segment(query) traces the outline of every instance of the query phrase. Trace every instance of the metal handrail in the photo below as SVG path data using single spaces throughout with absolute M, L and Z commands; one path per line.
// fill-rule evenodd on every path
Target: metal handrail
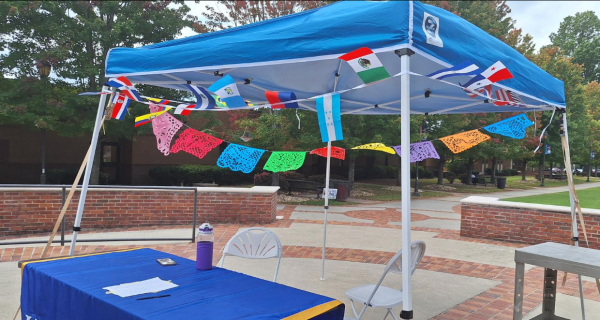
M 119 189 L 142 190 L 169 190 L 190 191 L 194 191 L 193 220 L 191 243 L 195 242 L 195 231 L 197 223 L 197 187 L 191 187 L 157 186 L 129 186 L 107 185 L 91 185 L 87 188 L 94 189 Z M 70 189 L 73 185 L 61 185 L 19 184 L 0 184 L 0 191 L 4 188 L 25 188 L 60 189 L 62 190 L 62 202 L 61 209 L 64 205 L 66 200 L 66 189 Z M 77 242 L 100 242 L 123 241 L 169 241 L 190 240 L 190 238 L 117 238 L 115 239 L 82 239 Z M 0 241 L 0 246 L 5 245 L 38 244 L 43 243 L 47 243 L 47 241 L 36 240 L 38 241 L 24 241 L 4 242 Z M 53 243 L 59 243 L 64 247 L 65 239 L 65 220 L 63 216 L 61 223 L 61 240 L 54 240 Z M 77 189 L 81 189 L 81 185 L 77 185 Z

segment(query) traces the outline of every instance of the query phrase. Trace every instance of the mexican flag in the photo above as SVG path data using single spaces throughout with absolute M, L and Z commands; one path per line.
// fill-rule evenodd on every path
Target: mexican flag
M 366 84 L 389 78 L 389 74 L 375 54 L 368 48 L 364 47 L 338 57 L 341 59 L 347 61 L 350 65 L 363 81 Z

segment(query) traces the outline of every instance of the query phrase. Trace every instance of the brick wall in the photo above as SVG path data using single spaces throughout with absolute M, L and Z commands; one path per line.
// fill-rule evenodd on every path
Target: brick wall
M 500 201 L 496 198 L 480 197 L 470 197 L 462 200 L 461 213 L 461 225 L 460 232 L 461 236 L 514 242 L 528 244 L 535 244 L 547 242 L 553 242 L 569 244 L 571 236 L 571 221 L 570 208 L 566 207 Z M 587 234 L 591 248 L 600 249 L 600 210 L 583 209 Z M 580 240 L 585 241 L 581 226 L 579 226 Z
M 82 229 L 112 228 L 191 224 L 193 219 L 194 191 L 110 189 L 89 189 L 81 225 Z M 238 188 L 199 188 L 197 203 L 197 222 L 259 224 L 266 224 L 275 220 L 277 200 L 276 193 L 278 187 L 255 187 L 250 189 Z M 48 232 L 52 230 L 61 209 L 62 199 L 62 190 L 58 188 L 46 189 L 30 189 L 0 188 L 0 237 Z M 72 229 L 79 199 L 79 192 L 76 192 L 65 216 L 68 231 Z

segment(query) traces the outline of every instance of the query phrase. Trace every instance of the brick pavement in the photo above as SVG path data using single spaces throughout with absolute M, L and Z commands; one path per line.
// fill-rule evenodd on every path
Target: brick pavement
M 500 284 L 449 309 L 433 318 L 437 320 L 457 320 L 512 319 L 512 311 L 514 280 L 514 269 L 512 268 L 446 258 L 433 257 L 425 255 L 418 269 L 477 278 L 500 281 Z M 183 257 L 195 259 L 195 245 L 191 243 L 180 243 L 176 244 L 152 244 L 140 246 L 128 245 L 78 245 L 75 251 L 78 254 L 107 251 L 138 247 L 150 248 Z M 385 265 L 396 252 L 342 248 L 327 248 L 326 259 L 331 260 L 346 261 Z M 388 221 L 399 221 L 399 214 L 394 208 L 381 211 L 350 211 L 345 214 L 354 218 L 373 220 L 374 224 L 337 221 L 328 224 L 354 226 L 375 226 L 379 228 L 388 228 L 401 229 L 396 225 L 388 225 Z M 543 268 L 533 268 L 525 273 L 524 302 L 523 309 L 526 314 L 538 306 L 542 299 Z M 436 233 L 437 238 L 480 243 L 502 246 L 509 248 L 521 247 L 521 244 L 461 237 L 458 231 L 433 228 L 413 227 L 413 230 Z M 41 257 L 42 247 L 20 247 L 16 248 L 0 248 L 0 262 L 34 259 Z M 219 260 L 224 245 L 240 229 L 250 225 L 218 224 L 215 228 L 215 248 L 214 263 Z M 283 249 L 283 258 L 321 259 L 322 252 L 320 247 L 286 245 Z M 288 228 L 295 223 L 304 223 L 321 224 L 323 221 L 303 220 L 290 220 L 290 216 L 296 207 L 288 205 L 276 213 L 284 218 L 264 226 L 274 228 Z M 578 297 L 579 293 L 575 276 L 571 275 L 565 286 L 559 284 L 557 292 L 567 295 Z M 593 282 L 584 281 L 584 295 L 588 300 L 600 301 L 600 296 Z M 53 246 L 49 253 L 49 257 L 68 255 L 69 247 Z M 430 219 L 425 213 L 411 215 L 422 220 Z M 127 230 L 150 230 L 163 228 L 151 227 L 149 228 L 132 228 Z M 164 228 L 175 228 L 173 225 Z

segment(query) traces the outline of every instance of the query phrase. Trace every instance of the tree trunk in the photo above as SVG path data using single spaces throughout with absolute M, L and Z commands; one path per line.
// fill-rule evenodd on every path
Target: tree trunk
M 493 157 L 492 160 L 491 180 L 493 182 L 495 182 L 496 177 L 496 173 L 497 157 Z
M 437 166 L 438 172 L 438 179 L 437 183 L 438 185 L 442 185 L 444 183 L 443 170 L 445 165 L 446 159 L 446 157 L 442 155 L 438 161 L 438 168 Z
M 397 177 L 396 186 L 401 186 L 401 170 L 402 166 L 401 161 L 399 161 L 397 167 Z
M 279 182 L 280 178 L 279 172 L 273 172 L 271 175 L 272 179 L 271 184 L 271 186 L 279 186 Z
M 522 181 L 526 181 L 526 168 L 527 160 L 523 159 L 522 162 Z
M 474 161 L 472 157 L 470 157 L 468 158 L 467 171 L 467 176 L 466 180 L 468 185 L 471 185 L 472 183 L 472 174 L 474 163 Z
M 353 182 L 355 179 L 355 166 L 356 158 L 349 158 L 348 161 L 348 181 Z
M 91 172 L 90 180 L 89 184 L 92 185 L 99 185 L 100 168 L 100 164 L 102 155 L 102 147 L 101 149 L 102 143 L 100 138 L 97 144 Z

